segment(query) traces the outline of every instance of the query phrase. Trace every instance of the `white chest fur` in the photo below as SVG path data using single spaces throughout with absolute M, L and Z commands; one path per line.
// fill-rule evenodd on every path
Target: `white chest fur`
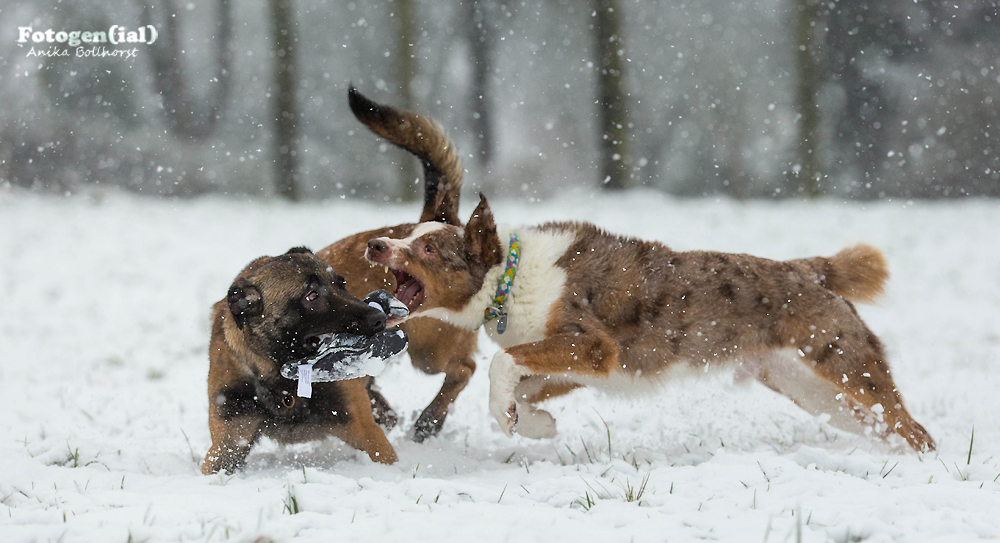
M 504 348 L 540 340 L 545 337 L 545 327 L 552 307 L 561 296 L 566 280 L 566 273 L 554 263 L 566 252 L 574 240 L 574 235 L 569 232 L 539 231 L 533 228 L 520 228 L 515 230 L 519 238 L 521 247 L 520 258 L 514 281 L 503 307 L 508 314 L 505 334 L 498 334 L 496 330 L 497 321 L 493 320 L 485 325 L 487 333 Z M 482 324 L 484 310 L 491 304 L 506 265 L 506 256 L 509 250 L 511 228 L 500 225 L 498 229 L 503 249 L 504 263 L 493 267 L 485 276 L 483 286 L 460 311 L 454 311 L 443 308 L 433 308 L 423 315 L 435 318 L 474 330 Z
M 520 259 L 513 284 L 502 309 L 508 313 L 506 331 L 502 334 L 497 334 L 497 321 L 490 321 L 485 328 L 490 337 L 504 348 L 537 341 L 544 339 L 546 326 L 552 307 L 561 298 L 566 281 L 566 272 L 555 264 L 568 250 L 574 239 L 573 232 L 541 231 L 531 228 L 516 229 L 521 246 Z M 506 243 L 509 243 L 509 229 L 498 229 L 498 232 L 508 232 Z

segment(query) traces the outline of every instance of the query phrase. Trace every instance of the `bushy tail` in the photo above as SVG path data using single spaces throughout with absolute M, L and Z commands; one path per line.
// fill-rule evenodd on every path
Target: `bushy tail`
M 423 165 L 425 185 L 424 207 L 419 222 L 437 221 L 460 226 L 461 222 L 458 216 L 459 195 L 462 182 L 462 166 L 454 144 L 446 135 L 442 126 L 432 119 L 404 110 L 376 103 L 365 97 L 352 85 L 349 89 L 349 102 L 353 114 L 373 132 L 416 156 Z
M 802 260 L 820 276 L 821 284 L 852 302 L 865 303 L 872 303 L 883 293 L 885 283 L 889 276 L 886 260 L 880 250 L 866 244 L 860 244 L 840 251 L 832 257 L 819 257 Z

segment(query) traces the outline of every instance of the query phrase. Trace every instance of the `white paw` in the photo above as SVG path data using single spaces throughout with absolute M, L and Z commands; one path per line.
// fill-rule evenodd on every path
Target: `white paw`
M 516 431 L 519 417 L 516 409 L 516 405 L 513 401 L 506 405 L 501 402 L 494 402 L 491 398 L 490 405 L 490 410 L 505 435 L 510 436 Z
M 546 411 L 534 408 L 527 404 L 516 403 L 517 417 L 517 433 L 525 437 L 536 439 L 554 438 L 557 432 L 555 419 Z
M 503 351 L 499 351 L 494 357 L 489 370 L 490 384 L 489 410 L 499 424 L 502 431 L 509 436 L 513 434 L 518 423 L 518 415 L 517 408 L 514 398 L 514 390 L 523 375 L 527 375 L 526 371 L 515 364 L 513 357 Z

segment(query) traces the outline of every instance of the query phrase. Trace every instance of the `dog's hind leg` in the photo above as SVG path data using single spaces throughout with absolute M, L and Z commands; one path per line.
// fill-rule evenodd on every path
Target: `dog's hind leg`
M 893 380 L 881 344 L 875 335 L 863 327 L 863 334 L 849 342 L 843 342 L 835 348 L 828 344 L 811 345 L 813 351 L 804 357 L 814 365 L 816 373 L 840 388 L 845 397 L 855 404 L 855 415 L 869 424 L 885 426 L 885 433 L 892 432 L 902 436 L 914 450 L 932 450 L 936 447 L 934 441 L 924 427 L 915 421 L 906 408 Z
M 891 377 L 881 344 L 855 314 L 840 313 L 826 320 L 820 315 L 811 315 L 809 321 L 818 323 L 793 336 L 795 348 L 787 350 L 786 355 L 773 355 L 762 366 L 759 378 L 766 385 L 786 395 L 805 409 L 813 413 L 830 413 L 832 425 L 857 432 L 857 424 L 873 429 L 883 437 L 892 432 L 899 434 L 916 450 L 934 449 L 934 442 L 926 430 L 909 414 Z
M 830 424 L 837 428 L 854 433 L 862 433 L 871 426 L 859 418 L 858 414 L 862 413 L 864 406 L 859 404 L 851 397 L 844 394 L 842 388 L 822 377 L 811 367 L 809 361 L 801 359 L 794 350 L 781 350 L 770 354 L 754 356 L 752 362 L 748 361 L 756 370 L 754 377 L 764 385 L 774 391 L 787 397 L 804 410 L 814 415 L 828 414 Z

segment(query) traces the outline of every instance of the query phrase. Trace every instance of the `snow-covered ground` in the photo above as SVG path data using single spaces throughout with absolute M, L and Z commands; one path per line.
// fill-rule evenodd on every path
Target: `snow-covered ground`
M 730 374 L 674 383 L 652 396 L 618 399 L 583 389 L 547 405 L 560 424 L 557 439 L 504 438 L 488 413 L 486 366 L 496 347 L 483 335 L 478 371 L 455 405 L 441 435 L 418 446 L 407 437 L 415 415 L 434 395 L 443 377 L 423 375 L 405 363 L 390 366 L 377 380 L 402 421 L 389 435 L 401 458 L 394 466 L 377 465 L 335 439 L 285 448 L 265 441 L 252 452 L 247 469 L 236 476 L 202 476 L 197 467 L 209 444 L 206 394 L 208 310 L 247 261 L 304 243 L 316 249 L 357 230 L 413 220 L 418 208 L 339 201 L 301 205 L 223 200 L 166 201 L 111 194 L 63 199 L 0 191 L 0 542 L 56 541 L 649 541 L 967 541 L 1000 539 L 1000 203 L 993 201 L 844 204 L 832 202 L 740 203 L 677 199 L 641 192 L 595 200 L 583 193 L 543 203 L 494 202 L 494 212 L 505 222 L 530 223 L 551 219 L 585 219 L 621 233 L 660 240 L 676 248 L 747 252 L 778 259 L 833 253 L 847 244 L 863 240 L 884 248 L 894 277 L 880 306 L 860 306 L 860 313 L 890 349 L 893 374 L 913 414 L 938 441 L 938 452 L 922 454 L 834 430 L 758 384 L 734 385 Z

